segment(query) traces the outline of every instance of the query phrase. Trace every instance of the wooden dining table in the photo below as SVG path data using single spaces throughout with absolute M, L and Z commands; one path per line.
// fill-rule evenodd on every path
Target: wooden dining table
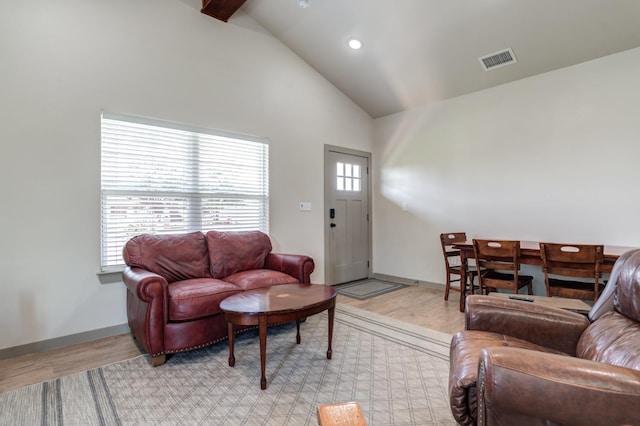
M 468 240 L 464 242 L 455 243 L 453 246 L 460 251 L 461 256 L 462 274 L 461 281 L 464 285 L 461 286 L 460 311 L 464 313 L 465 307 L 465 300 L 467 292 L 467 269 L 468 259 L 474 259 L 473 240 Z M 538 241 L 520 241 L 520 263 L 525 264 L 542 266 L 542 260 Z M 635 247 L 604 245 L 603 262 L 601 266 L 601 271 L 606 273 L 611 271 L 616 260 L 624 253 L 630 250 L 638 249 Z

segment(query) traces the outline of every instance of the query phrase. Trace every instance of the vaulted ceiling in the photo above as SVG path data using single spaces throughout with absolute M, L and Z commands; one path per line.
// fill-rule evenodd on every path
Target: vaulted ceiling
M 298 0 L 204 0 L 204 4 L 225 8 L 229 24 L 233 24 L 233 13 L 236 9 L 248 14 L 337 87 L 374 118 L 394 113 L 576 64 L 640 46 L 640 0 L 310 0 L 309 7 L 301 8 Z M 511 47 L 518 62 L 485 72 L 478 58 Z M 359 39 L 363 45 L 360 50 L 351 50 L 346 43 L 352 37 Z

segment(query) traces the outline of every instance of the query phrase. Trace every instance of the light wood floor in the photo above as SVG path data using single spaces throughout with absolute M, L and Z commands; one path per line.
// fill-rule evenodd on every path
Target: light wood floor
M 0 361 L 0 392 L 11 390 L 24 386 L 58 378 L 64 376 L 139 356 L 143 354 L 129 333 L 63 348 L 22 356 Z M 421 286 L 410 286 L 393 292 L 362 301 L 338 295 L 337 303 L 346 304 L 400 320 L 435 330 L 451 334 L 463 329 L 464 325 L 463 314 L 458 311 L 459 293 L 451 293 L 448 301 L 443 300 L 444 291 Z

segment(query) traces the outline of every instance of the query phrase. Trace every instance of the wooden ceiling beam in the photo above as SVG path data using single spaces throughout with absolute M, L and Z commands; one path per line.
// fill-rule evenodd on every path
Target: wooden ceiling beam
M 208 15 L 225 22 L 244 4 L 246 0 L 203 0 L 201 12 Z

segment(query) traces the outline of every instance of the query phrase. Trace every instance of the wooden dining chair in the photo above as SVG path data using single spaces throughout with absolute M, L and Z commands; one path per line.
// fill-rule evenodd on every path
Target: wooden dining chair
M 485 291 L 501 289 L 511 290 L 516 295 L 522 287 L 526 287 L 529 295 L 533 295 L 532 288 L 533 277 L 519 274 L 520 266 L 520 242 L 508 240 L 494 240 L 474 239 L 473 243 L 476 265 L 483 270 L 478 276 L 480 294 L 484 294 Z
M 476 267 L 467 263 L 467 282 L 462 283 L 461 279 L 463 272 L 463 266 L 460 254 L 460 250 L 454 249 L 453 244 L 467 241 L 466 233 L 462 232 L 455 233 L 446 233 L 440 234 L 440 238 L 445 264 L 446 279 L 444 301 L 448 300 L 450 290 L 452 290 L 466 294 L 466 285 L 469 284 L 469 292 L 473 294 L 474 290 L 474 277 L 479 273 Z M 460 288 L 451 287 L 451 282 L 460 282 Z M 459 278 L 454 278 L 455 275 Z
M 545 277 L 546 292 L 547 296 L 553 296 L 596 301 L 605 286 L 601 279 L 601 273 L 600 268 L 603 261 L 603 245 L 575 244 L 543 243 L 539 243 Z M 575 279 L 563 279 L 557 277 L 570 277 Z M 575 280 L 579 277 L 583 280 Z

